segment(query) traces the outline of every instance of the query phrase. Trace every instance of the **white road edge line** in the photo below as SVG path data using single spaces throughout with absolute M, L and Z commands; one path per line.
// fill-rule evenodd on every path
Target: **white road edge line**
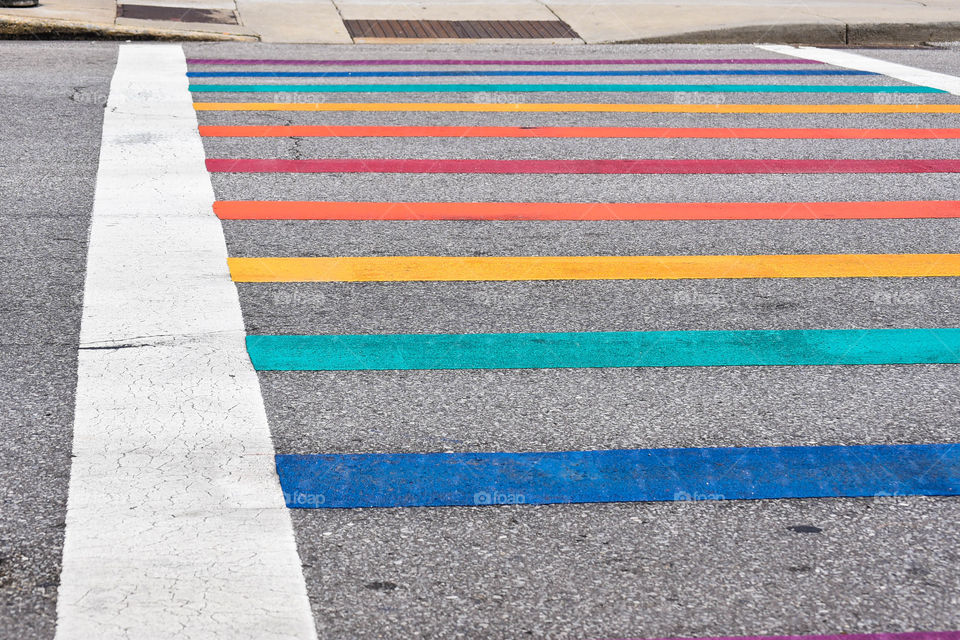
M 180 45 L 121 44 L 105 115 L 89 247 L 82 321 L 72 462 L 56 640 L 154 639 L 313 640 L 316 635 L 290 517 L 275 472 L 274 453 L 258 380 L 247 356 L 238 293 L 227 272 L 227 253 L 220 221 L 211 213 L 214 196 L 186 76 L 186 60 Z
M 846 51 L 806 46 L 772 45 L 756 45 L 758 48 L 772 52 L 813 60 L 845 68 L 879 73 L 912 84 L 939 89 L 955 95 L 960 95 L 960 77 L 953 76 L 909 66 L 885 61 Z

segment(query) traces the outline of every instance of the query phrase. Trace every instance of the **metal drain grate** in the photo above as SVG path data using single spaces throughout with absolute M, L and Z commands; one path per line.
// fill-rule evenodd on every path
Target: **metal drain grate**
M 345 26 L 352 37 L 359 38 L 484 39 L 497 38 L 501 39 L 562 38 L 578 38 L 577 34 L 563 21 L 493 20 L 448 21 L 440 20 L 344 20 Z
M 233 11 L 213 9 L 197 9 L 182 7 L 175 7 L 129 4 L 117 4 L 117 17 L 148 20 L 158 20 L 176 22 L 186 22 L 224 24 L 238 24 L 237 17 Z

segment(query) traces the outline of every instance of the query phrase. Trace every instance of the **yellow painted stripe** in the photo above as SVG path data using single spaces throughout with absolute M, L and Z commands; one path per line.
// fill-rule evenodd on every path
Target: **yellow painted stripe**
M 611 112 L 674 113 L 717 113 L 724 114 L 747 113 L 878 113 L 882 114 L 899 113 L 960 113 L 960 104 L 915 104 L 911 105 L 875 104 L 591 104 L 569 103 L 279 103 L 257 102 L 197 102 L 193 104 L 197 111 L 410 111 L 451 112 Z
M 909 277 L 960 276 L 960 254 L 861 254 L 815 255 L 644 256 L 496 257 L 445 257 L 423 256 L 383 257 L 309 257 L 229 258 L 229 266 L 233 280 L 239 282 L 436 281 L 579 280 L 636 279 L 691 279 L 853 277 Z

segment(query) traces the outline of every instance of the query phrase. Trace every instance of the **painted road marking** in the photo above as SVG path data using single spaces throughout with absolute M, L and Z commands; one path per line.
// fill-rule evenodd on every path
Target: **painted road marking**
M 273 450 L 257 379 L 245 352 L 245 334 L 237 293 L 224 267 L 227 254 L 220 222 L 209 213 L 215 196 L 203 164 L 204 152 L 185 79 L 186 64 L 180 45 L 121 45 L 105 116 L 90 239 L 81 333 L 72 462 L 56 635 L 57 640 L 155 638 L 312 639 L 316 637 L 290 519 L 273 466 Z
M 387 370 L 645 367 L 820 365 L 883 365 L 887 364 L 960 363 L 960 328 L 928 329 L 780 330 L 674 331 L 453 334 L 281 335 L 248 335 L 246 346 L 257 371 Z
M 382 66 L 405 65 L 425 66 L 434 65 L 452 65 L 456 66 L 481 65 L 509 66 L 514 65 L 552 66 L 557 65 L 646 65 L 673 64 L 707 65 L 718 64 L 771 65 L 781 64 L 787 65 L 821 64 L 817 61 L 806 59 L 782 58 L 760 58 L 682 59 L 660 58 L 632 59 L 544 59 L 534 60 L 512 59 L 501 60 L 497 59 L 349 59 L 345 58 L 331 59 L 277 59 L 189 58 L 188 64 L 227 65 L 247 65 L 262 66 L 283 65 L 306 66 L 312 65 L 333 66 Z
M 496 126 L 365 126 L 303 125 L 230 126 L 201 125 L 199 129 L 201 135 L 207 137 L 437 137 L 568 138 L 653 138 L 814 139 L 960 139 L 960 128 L 927 129 L 907 128 L 867 128 L 863 129 L 841 128 L 726 128 L 644 127 L 520 127 Z
M 960 201 L 780 202 L 725 203 L 721 202 L 685 203 L 578 203 L 494 202 L 360 202 L 286 201 L 218 201 L 213 204 L 216 215 L 223 220 L 511 220 L 558 220 L 571 221 L 594 220 L 748 220 L 825 219 L 885 219 L 960 218 Z
M 493 83 L 487 84 L 465 83 L 434 84 L 430 83 L 372 84 L 192 84 L 189 89 L 194 92 L 255 93 L 281 93 L 286 92 L 309 93 L 479 93 L 501 92 L 516 93 L 541 92 L 631 92 L 763 93 L 920 94 L 937 94 L 946 92 L 935 88 L 919 86 L 837 85 L 715 84 L 586 84 L 582 83 L 552 84 Z
M 572 71 L 507 70 L 487 71 L 472 70 L 468 71 L 329 71 L 314 72 L 298 71 L 294 72 L 272 71 L 188 71 L 187 76 L 192 78 L 223 77 L 285 78 L 341 78 L 360 77 L 383 78 L 406 77 L 589 77 L 605 76 L 618 77 L 653 76 L 712 76 L 719 75 L 742 76 L 874 76 L 879 74 L 855 70 L 817 69 L 681 69 L 677 70 L 632 70 Z
M 960 95 L 960 77 L 940 73 L 877 59 L 847 51 L 809 47 L 796 47 L 781 45 L 759 45 L 762 49 L 846 68 L 877 73 L 902 81 L 929 88 L 933 88 L 956 95 Z
M 702 113 L 727 114 L 960 114 L 960 104 L 918 104 L 906 105 L 884 104 L 674 104 L 530 103 L 355 103 L 222 102 L 196 102 L 193 107 L 199 111 L 323 111 L 400 112 L 588 112 L 615 113 Z
M 230 257 L 227 262 L 234 282 L 338 282 L 471 281 L 692 279 L 924 277 L 960 277 L 960 254 L 808 254 L 776 255 L 601 256 L 420 256 L 324 257 Z
M 210 172 L 245 173 L 416 173 L 507 174 L 835 174 L 858 173 L 960 173 L 960 160 L 952 159 L 665 159 L 502 160 L 485 159 L 370 159 L 208 159 L 205 164 Z
M 638 449 L 515 453 L 341 454 L 337 455 L 277 455 L 276 464 L 289 508 L 431 507 L 708 500 L 739 500 L 960 494 L 960 446 L 953 444 L 922 444 L 918 445 L 880 445 Z

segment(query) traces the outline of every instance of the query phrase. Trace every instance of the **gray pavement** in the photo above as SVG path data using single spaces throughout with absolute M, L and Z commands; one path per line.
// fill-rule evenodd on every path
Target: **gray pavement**
M 590 638 L 671 637 L 797 633 L 863 632 L 957 628 L 956 535 L 943 525 L 959 516 L 957 500 L 922 498 L 715 503 L 571 505 L 560 507 L 526 507 L 339 511 L 295 511 L 301 554 L 321 638 Z M 822 533 L 795 533 L 789 526 L 815 525 Z
M 81 44 L 0 43 L 0 199 L 0 234 L 2 238 L 0 281 L 0 493 L 4 505 L 0 514 L 0 639 L 52 638 L 55 621 L 56 592 L 59 580 L 71 451 L 78 338 L 86 255 L 87 229 L 92 205 L 103 112 L 116 53 L 113 45 Z
M 817 175 L 801 182 L 796 176 L 772 175 L 760 183 L 754 176 L 617 176 L 555 175 L 533 176 L 479 175 L 469 181 L 452 174 L 426 174 L 413 177 L 400 174 L 360 174 L 345 176 L 312 174 L 267 176 L 234 174 L 214 176 L 214 186 L 225 193 L 224 199 L 257 199 L 257 194 L 272 191 L 282 195 L 282 199 L 305 200 L 351 200 L 351 193 L 364 200 L 409 201 L 428 200 L 435 196 L 438 201 L 525 201 L 534 190 L 548 192 L 556 201 L 647 201 L 654 188 L 662 201 L 750 201 L 764 198 L 802 201 L 806 198 L 829 201 L 867 196 L 871 199 L 897 199 L 896 194 L 902 194 L 904 199 L 953 199 L 956 195 L 956 178 L 947 174 L 863 175 L 853 179 L 848 175 Z M 234 222 L 225 225 L 228 234 L 234 235 Z

